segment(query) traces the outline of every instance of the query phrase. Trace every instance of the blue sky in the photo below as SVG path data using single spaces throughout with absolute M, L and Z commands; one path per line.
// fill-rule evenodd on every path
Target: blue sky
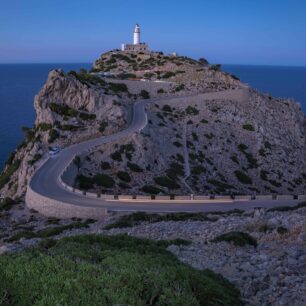
M 176 52 L 196 58 L 204 57 L 213 63 L 237 64 L 290 65 L 306 65 L 306 0 L 188 0 L 155 0 L 151 1 L 143 0 L 32 0 L 0 0 L 0 63 L 92 62 L 103 52 L 120 47 L 121 42 L 131 42 L 134 23 L 139 21 L 142 31 L 142 40 L 148 42 L 151 49 L 166 52 Z

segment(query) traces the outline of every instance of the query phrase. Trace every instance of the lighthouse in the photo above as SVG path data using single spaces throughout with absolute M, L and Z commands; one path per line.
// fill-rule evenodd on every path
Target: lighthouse
M 121 45 L 121 49 L 122 51 L 135 52 L 150 52 L 148 44 L 140 42 L 140 27 L 138 23 L 135 24 L 133 35 L 133 44 L 123 44 Z
M 140 43 L 140 29 L 139 24 L 136 23 L 134 30 L 133 40 L 133 44 L 135 45 L 139 45 Z

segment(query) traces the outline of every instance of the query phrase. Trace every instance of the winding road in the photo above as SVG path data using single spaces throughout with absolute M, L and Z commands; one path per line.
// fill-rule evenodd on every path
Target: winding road
M 100 198 L 92 198 L 66 190 L 60 182 L 59 178 L 65 168 L 72 160 L 76 154 L 80 154 L 86 150 L 107 143 L 113 142 L 137 132 L 141 131 L 147 124 L 147 117 L 145 107 L 147 103 L 158 102 L 154 99 L 142 100 L 135 103 L 133 109 L 133 116 L 132 121 L 128 128 L 113 135 L 101 137 L 70 146 L 62 150 L 58 155 L 48 158 L 38 169 L 33 175 L 29 184 L 30 188 L 33 192 L 49 199 L 71 204 L 76 206 L 102 208 L 111 211 L 132 211 L 171 212 L 186 211 L 184 212 L 205 211 L 230 210 L 235 208 L 242 209 L 250 209 L 254 207 L 269 207 L 285 205 L 293 205 L 297 203 L 297 200 L 236 200 L 141 200 L 107 200 Z M 169 100 L 175 98 L 170 96 Z M 26 202 L 30 208 L 30 203 Z

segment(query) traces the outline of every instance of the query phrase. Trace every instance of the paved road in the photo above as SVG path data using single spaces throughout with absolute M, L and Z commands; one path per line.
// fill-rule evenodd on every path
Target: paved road
M 30 182 L 30 185 L 33 191 L 49 198 L 76 205 L 107 208 L 116 211 L 162 211 L 166 212 L 183 211 L 204 211 L 227 210 L 236 208 L 245 209 L 262 206 L 269 207 L 283 205 L 294 205 L 298 201 L 278 201 L 274 200 L 266 201 L 222 201 L 218 200 L 204 201 L 134 201 L 108 201 L 96 198 L 91 198 L 76 194 L 64 189 L 58 179 L 63 170 L 70 162 L 76 154 L 81 154 L 84 150 L 107 143 L 115 141 L 137 132 L 144 128 L 147 123 L 147 116 L 145 110 L 146 103 L 156 102 L 156 100 L 143 100 L 138 102 L 134 105 L 132 122 L 127 129 L 112 135 L 106 136 L 76 144 L 62 150 L 58 155 L 48 159 L 38 170 L 33 176 Z

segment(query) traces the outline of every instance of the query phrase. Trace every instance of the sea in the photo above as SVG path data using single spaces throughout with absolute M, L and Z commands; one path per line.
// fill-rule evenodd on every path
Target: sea
M 23 126 L 32 127 L 35 120 L 35 113 L 33 105 L 35 96 L 46 81 L 49 72 L 53 69 L 61 68 L 66 72 L 73 70 L 78 71 L 80 68 L 91 69 L 91 63 L 59 63 L 57 64 L 0 64 L 0 168 L 1 170 L 8 156 L 23 139 L 23 134 L 21 129 Z M 237 65 L 222 65 L 222 70 L 230 73 L 238 77 L 245 83 L 262 92 L 270 94 L 276 97 L 290 97 L 301 103 L 304 113 L 306 113 L 306 67 L 265 66 Z

